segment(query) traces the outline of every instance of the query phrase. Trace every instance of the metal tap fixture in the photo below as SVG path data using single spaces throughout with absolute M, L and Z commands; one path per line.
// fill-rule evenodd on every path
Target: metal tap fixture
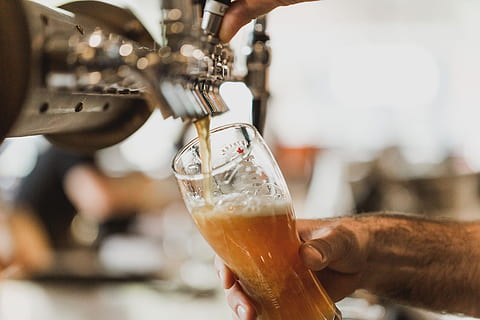
M 202 29 L 206 32 L 207 36 L 212 38 L 208 40 L 215 42 L 218 42 L 218 36 L 222 21 L 225 14 L 227 10 L 231 4 L 231 0 L 207 0 L 206 5 L 205 3 L 204 13 L 202 21 Z
M 91 151 L 120 142 L 138 129 L 147 120 L 154 108 L 159 108 L 165 118 L 172 117 L 192 121 L 211 115 L 221 114 L 229 109 L 220 95 L 220 87 L 222 83 L 233 80 L 231 73 L 234 55 L 229 46 L 219 43 L 218 33 L 224 13 L 230 4 L 229 0 L 209 0 L 204 4 L 203 0 L 161 0 L 162 32 L 160 43 L 155 42 L 139 20 L 127 9 L 102 2 L 85 0 L 68 3 L 60 9 L 54 9 L 26 0 L 16 1 L 0 0 L 0 98 L 3 117 L 0 121 L 0 138 L 40 134 L 44 134 L 55 143 L 82 151 Z M 255 76 L 261 70 L 256 67 L 257 55 L 251 55 L 249 65 L 254 67 L 246 79 L 256 98 L 266 77 Z
M 129 10 L 98 1 L 82 1 L 69 3 L 61 9 L 54 9 L 29 1 L 0 1 L 0 97 L 2 113 L 7 116 L 0 118 L 0 138 L 44 134 L 57 144 L 83 151 L 89 151 L 105 147 L 121 141 L 137 130 L 148 118 L 153 109 L 146 101 L 142 81 L 131 72 L 124 72 L 131 61 L 128 55 L 122 55 L 128 47 L 122 45 L 132 44 L 132 48 L 154 48 L 154 40 L 136 17 Z
M 231 80 L 231 70 L 233 62 L 233 55 L 228 46 L 221 45 L 218 41 L 214 41 L 216 35 L 202 29 L 203 21 L 210 15 L 206 12 L 203 18 L 199 16 L 201 3 L 195 1 L 192 6 L 191 0 L 163 0 L 162 5 L 163 25 L 165 45 L 160 51 L 162 67 L 157 69 L 163 74 L 160 78 L 160 91 L 165 103 L 170 106 L 165 110 L 172 113 L 163 116 L 178 116 L 183 118 L 198 119 L 210 115 L 214 115 L 226 112 L 228 108 L 219 94 L 219 87 L 225 81 Z
M 245 82 L 252 92 L 253 97 L 252 106 L 252 121 L 254 126 L 256 126 L 260 133 L 263 133 L 267 111 L 267 105 L 270 95 L 268 87 L 268 72 L 271 60 L 271 50 L 269 44 L 270 38 L 266 32 L 267 22 L 266 16 L 261 16 L 254 21 L 254 28 L 250 44 L 251 52 L 247 58 L 248 73 L 246 77 Z

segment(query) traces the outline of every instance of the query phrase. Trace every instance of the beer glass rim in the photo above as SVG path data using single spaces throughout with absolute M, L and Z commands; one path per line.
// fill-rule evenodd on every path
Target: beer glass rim
M 175 166 L 179 159 L 194 145 L 199 143 L 199 138 L 197 136 L 187 143 L 175 156 L 172 162 L 172 167 L 174 174 L 177 179 L 186 180 L 199 180 L 204 178 L 203 173 L 189 174 L 182 174 L 177 171 Z M 229 123 L 231 124 L 222 125 L 210 130 L 211 136 L 219 132 L 227 129 L 238 128 L 247 128 L 251 133 L 251 141 L 257 138 L 259 134 L 257 130 L 254 126 L 247 123 Z M 223 169 L 228 166 L 233 165 L 237 162 L 238 159 L 242 159 L 249 154 L 247 153 L 245 154 L 241 154 L 222 164 L 212 168 L 212 176 L 219 170 Z

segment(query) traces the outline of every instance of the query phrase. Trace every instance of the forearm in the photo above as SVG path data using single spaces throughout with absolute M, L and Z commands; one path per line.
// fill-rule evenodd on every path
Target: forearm
M 369 234 L 367 245 L 367 257 L 366 266 L 361 282 L 363 287 L 379 295 L 401 302 L 437 310 L 442 310 L 453 313 L 463 313 L 475 316 L 480 316 L 480 251 L 480 223 L 460 223 L 442 220 L 434 221 L 414 217 L 394 215 L 376 215 L 361 219 L 368 225 Z

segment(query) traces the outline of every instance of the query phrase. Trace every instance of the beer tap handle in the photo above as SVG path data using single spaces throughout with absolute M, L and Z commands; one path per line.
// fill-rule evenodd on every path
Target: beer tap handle
M 251 43 L 251 53 L 247 58 L 248 73 L 245 80 L 247 85 L 252 92 L 253 96 L 252 107 L 252 120 L 253 124 L 262 135 L 264 129 L 267 110 L 267 103 L 270 95 L 268 87 L 268 74 L 271 58 L 271 50 L 268 43 L 270 39 L 266 31 L 267 17 L 263 15 L 255 20 L 253 33 Z
M 210 42 L 219 43 L 218 36 L 221 24 L 223 20 L 224 15 L 226 11 L 231 5 L 231 0 L 207 0 L 205 6 L 202 22 L 202 28 L 206 33 L 208 37 Z

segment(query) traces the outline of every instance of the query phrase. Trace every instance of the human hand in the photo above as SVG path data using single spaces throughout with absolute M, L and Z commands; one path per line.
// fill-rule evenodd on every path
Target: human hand
M 219 36 L 222 42 L 228 42 L 239 30 L 243 26 L 249 23 L 253 19 L 269 12 L 279 6 L 286 6 L 302 2 L 313 1 L 316 0 L 235 0 L 227 11 L 223 20 Z
M 329 220 L 297 220 L 297 229 L 303 243 L 298 252 L 307 266 L 314 271 L 327 292 L 334 301 L 338 301 L 352 293 L 357 289 L 362 287 L 362 273 L 365 269 L 367 253 L 367 233 L 364 224 L 359 219 L 349 218 L 342 218 Z M 228 303 L 234 312 L 235 319 L 246 320 L 255 320 L 255 310 L 253 304 L 242 290 L 240 285 L 235 276 L 218 256 L 215 262 L 218 275 L 223 285 Z
M 221 281 L 224 289 L 225 294 L 227 298 L 227 302 L 233 312 L 233 318 L 240 320 L 253 320 L 256 318 L 256 314 L 254 306 L 247 295 L 243 291 L 236 277 L 225 264 L 223 260 L 217 255 L 215 258 L 215 266 L 217 274 Z

